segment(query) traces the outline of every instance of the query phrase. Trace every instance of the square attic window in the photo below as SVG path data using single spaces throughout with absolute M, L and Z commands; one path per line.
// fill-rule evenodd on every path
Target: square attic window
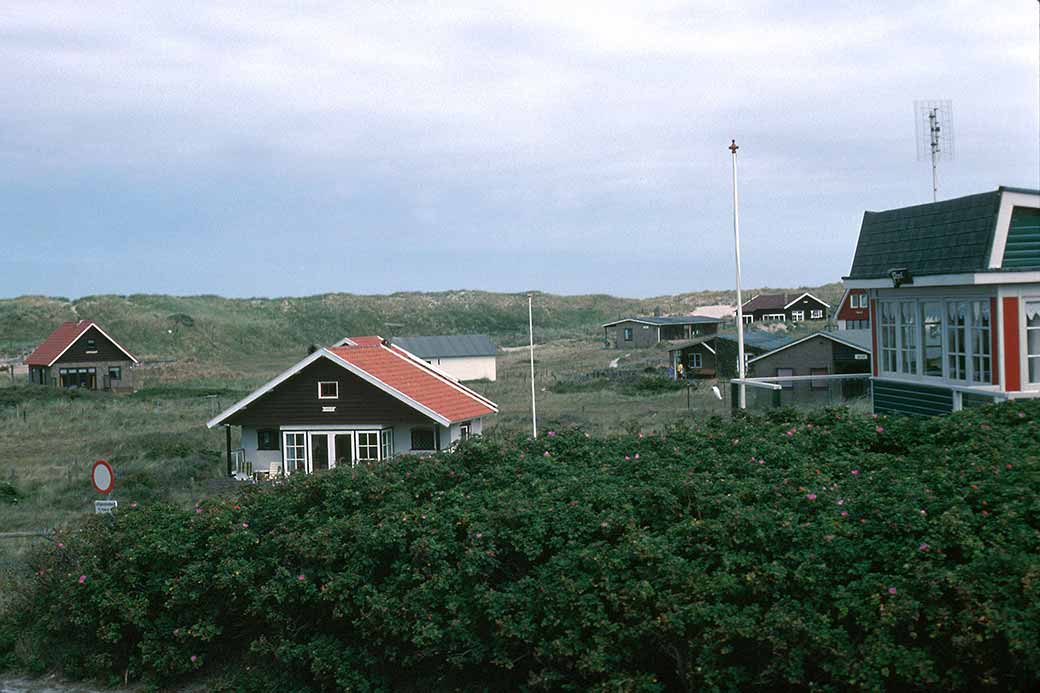
M 338 399 L 338 381 L 320 381 L 318 384 L 318 399 L 325 400 Z

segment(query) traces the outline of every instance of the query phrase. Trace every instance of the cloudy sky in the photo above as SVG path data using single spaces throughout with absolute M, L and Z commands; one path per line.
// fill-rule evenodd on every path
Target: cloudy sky
M 1040 4 L 1033 0 L 914 2 L 510 2 L 90 2 L 10 2 L 0 13 L 0 296 L 154 292 L 256 296 L 465 288 L 645 296 L 733 285 L 730 137 L 738 140 L 745 285 L 791 286 L 836 280 L 849 270 L 862 212 L 931 201 L 930 166 L 916 159 L 914 100 L 950 99 L 954 111 L 955 159 L 940 166 L 940 197 L 952 197 L 1007 186 L 1040 187 Z

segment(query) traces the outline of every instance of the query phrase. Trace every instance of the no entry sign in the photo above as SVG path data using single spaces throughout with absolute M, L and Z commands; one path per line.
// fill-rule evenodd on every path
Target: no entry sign
M 91 480 L 95 490 L 102 494 L 107 494 L 111 492 L 113 488 L 115 475 L 109 463 L 104 460 L 97 460 L 92 467 Z

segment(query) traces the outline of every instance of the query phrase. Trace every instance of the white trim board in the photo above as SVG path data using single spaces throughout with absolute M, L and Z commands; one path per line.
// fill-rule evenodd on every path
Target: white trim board
M 809 292 L 805 292 L 784 306 L 784 310 L 787 310 L 791 306 L 799 301 L 804 297 L 808 297 L 816 301 L 827 308 L 832 308 L 829 304 L 816 297 Z
M 988 265 L 989 268 L 994 269 L 1002 267 L 1003 257 L 1010 228 L 1010 221 L 1014 207 L 1040 208 L 1040 195 L 1034 195 L 1018 192 L 1002 191 L 1001 198 Z
M 88 325 L 82 330 L 78 334 L 74 339 L 73 338 L 60 353 L 45 366 L 49 368 L 52 366 L 92 327 L 97 328 L 99 332 L 103 335 L 121 351 L 135 364 L 139 364 L 138 360 L 109 335 L 98 325 L 92 321 L 88 321 Z
M 844 345 L 866 354 L 872 354 L 871 349 L 865 348 L 859 345 L 826 332 L 816 332 L 790 343 L 751 359 L 748 362 L 749 365 L 754 362 L 774 355 L 789 348 L 797 345 L 815 337 L 824 337 L 833 341 Z
M 899 288 L 903 290 L 911 290 L 915 288 L 933 286 L 959 286 L 1040 283 L 1040 271 L 997 271 L 995 272 L 978 272 L 914 277 L 913 284 L 905 284 Z M 859 279 L 847 279 L 843 280 L 849 288 L 864 289 L 894 289 L 892 280 L 887 278 Z

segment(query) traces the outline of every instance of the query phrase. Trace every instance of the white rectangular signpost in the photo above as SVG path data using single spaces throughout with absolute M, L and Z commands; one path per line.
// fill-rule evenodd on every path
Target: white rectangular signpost
M 114 500 L 95 500 L 95 514 L 110 513 L 118 507 L 118 501 Z

